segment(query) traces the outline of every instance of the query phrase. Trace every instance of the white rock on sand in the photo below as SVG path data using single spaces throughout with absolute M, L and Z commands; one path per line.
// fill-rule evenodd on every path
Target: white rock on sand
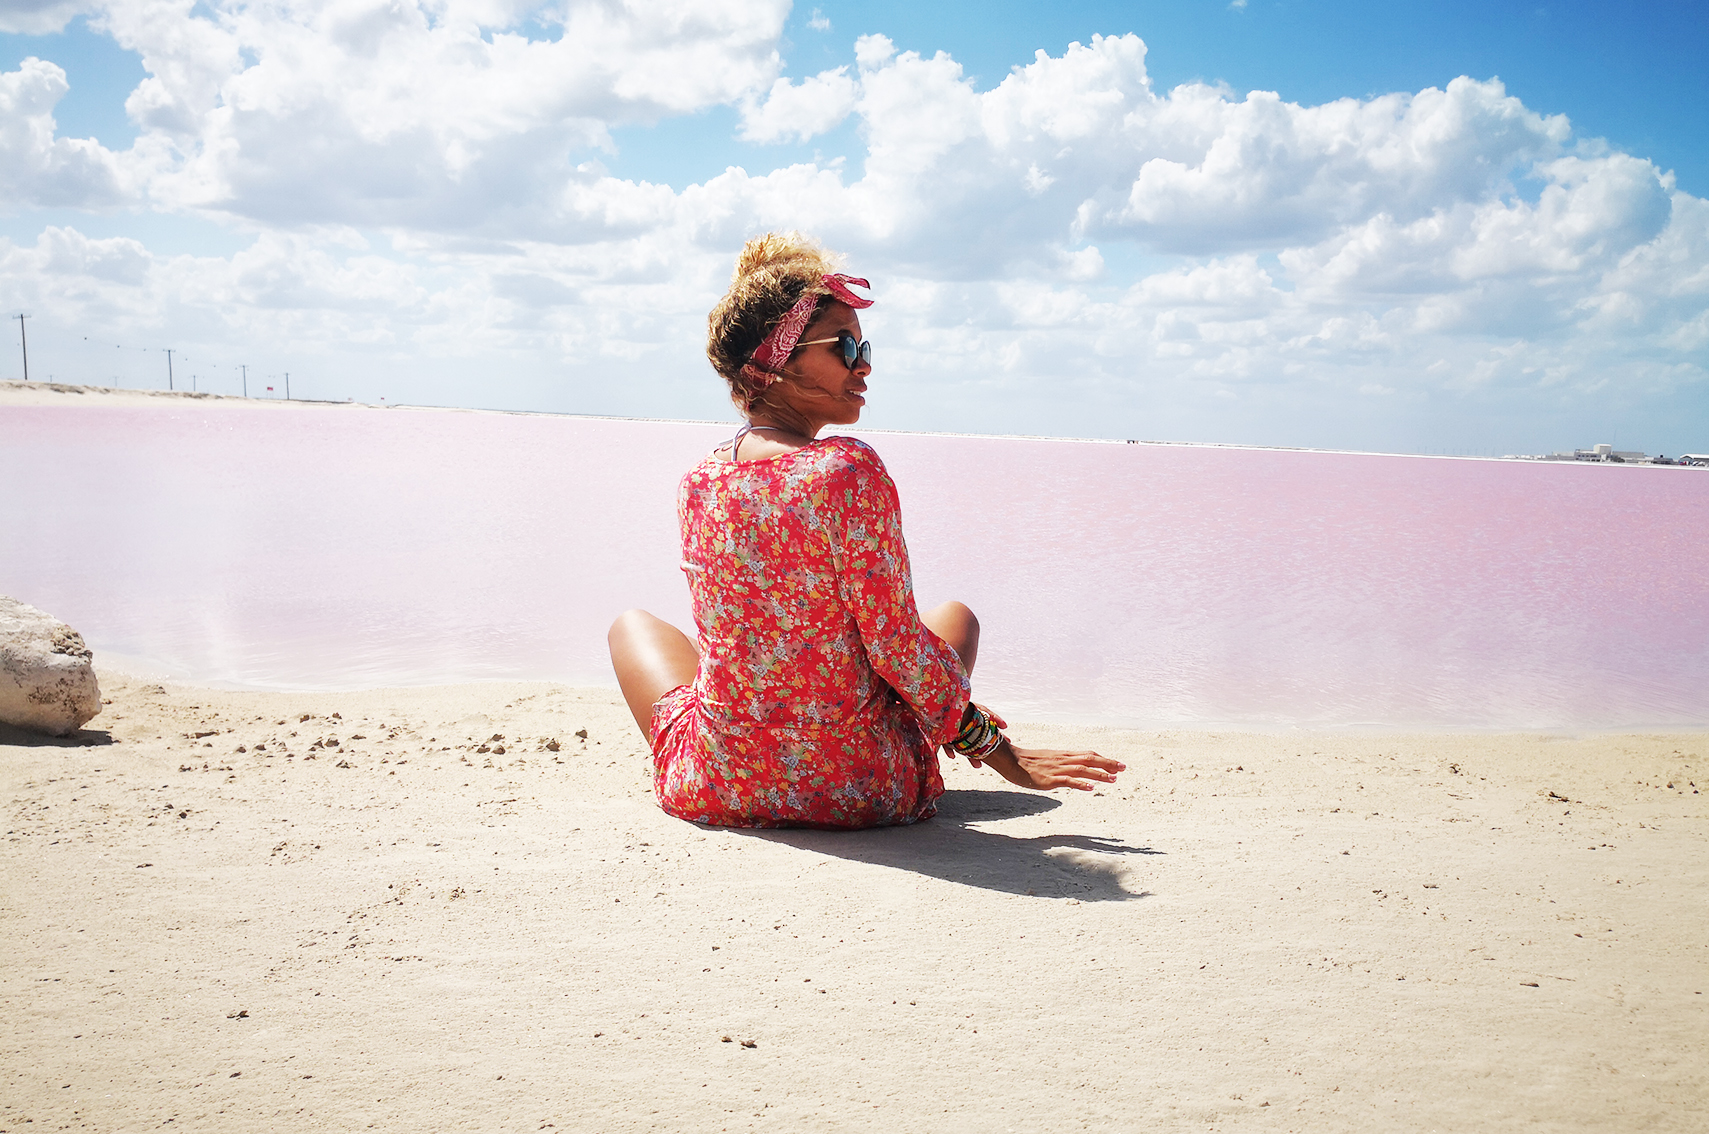
M 5 596 L 0 596 L 0 722 L 59 736 L 70 735 L 100 712 L 101 696 L 92 663 L 92 654 L 77 631 L 34 607 Z

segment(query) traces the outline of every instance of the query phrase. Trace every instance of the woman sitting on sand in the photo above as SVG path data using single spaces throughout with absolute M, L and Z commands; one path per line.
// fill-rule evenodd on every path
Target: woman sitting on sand
M 935 751 L 940 747 L 993 767 L 1014 784 L 1041 790 L 1112 782 L 1125 765 L 1094 753 L 1018 749 L 1000 732 L 1005 722 L 969 699 L 980 626 L 967 606 L 950 601 L 921 615 L 916 609 L 894 485 L 874 450 L 851 437 L 818 437 L 824 427 L 858 422 L 872 360 L 856 311 L 873 303 L 849 289 L 867 282 L 837 274 L 828 252 L 797 234 L 768 234 L 745 245 L 729 290 L 709 315 L 708 356 L 748 423 L 685 475 L 678 496 L 683 568 L 688 577 L 700 645 L 644 610 L 620 615 L 608 634 L 612 661 L 626 701 L 653 749 L 655 794 L 663 810 L 677 817 L 719 826 L 860 828 L 916 822 L 934 815 L 943 787 Z

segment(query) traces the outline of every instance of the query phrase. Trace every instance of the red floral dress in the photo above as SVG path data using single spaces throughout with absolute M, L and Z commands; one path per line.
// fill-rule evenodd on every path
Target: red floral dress
M 873 449 L 852 438 L 830 436 L 791 453 L 735 463 L 710 455 L 684 477 L 678 494 L 683 567 L 689 581 L 702 656 L 695 681 L 667 693 L 655 706 L 651 729 L 655 795 L 664 811 L 681 818 L 719 826 L 858 828 L 911 823 L 932 816 L 943 787 L 935 748 L 953 738 L 969 698 L 969 683 L 955 652 L 921 624 L 915 605 L 895 486 Z

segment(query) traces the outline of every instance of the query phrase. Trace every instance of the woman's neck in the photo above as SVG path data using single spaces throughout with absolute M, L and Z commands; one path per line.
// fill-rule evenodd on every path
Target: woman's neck
M 714 453 L 727 451 L 726 460 L 733 462 L 768 458 L 799 451 L 814 443 L 813 438 L 786 427 L 772 425 L 750 419 L 728 446 L 720 446 Z
M 767 430 L 776 435 L 783 435 L 779 439 L 799 440 L 804 443 L 810 442 L 816 438 L 819 428 L 803 423 L 784 424 L 771 419 L 769 415 L 758 414 L 748 416 L 749 428 L 755 430 Z

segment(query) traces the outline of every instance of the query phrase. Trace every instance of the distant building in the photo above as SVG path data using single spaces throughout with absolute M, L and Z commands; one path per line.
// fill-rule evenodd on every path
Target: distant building
M 1611 444 L 1601 443 L 1589 449 L 1577 449 L 1571 452 L 1558 452 L 1538 457 L 1520 458 L 1550 461 L 1572 461 L 1610 463 L 1701 466 L 1709 467 L 1709 455 L 1699 454 L 1686 454 L 1676 458 L 1669 458 L 1664 455 L 1650 456 L 1640 451 L 1615 451 Z

